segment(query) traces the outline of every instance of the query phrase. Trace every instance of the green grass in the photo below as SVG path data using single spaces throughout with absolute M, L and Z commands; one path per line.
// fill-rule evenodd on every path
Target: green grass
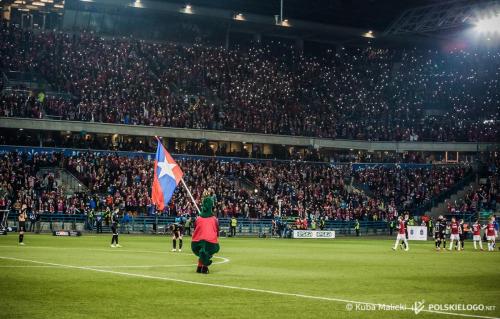
M 466 252 L 434 252 L 432 242 L 410 242 L 410 252 L 391 251 L 393 240 L 371 239 L 297 240 L 261 239 L 221 239 L 221 251 L 218 256 L 227 257 L 229 262 L 213 265 L 209 276 L 195 273 L 195 257 L 191 253 L 189 239 L 185 239 L 185 250 L 181 253 L 170 253 L 171 239 L 164 236 L 120 236 L 120 242 L 124 248 L 109 249 L 110 236 L 83 236 L 78 239 L 27 234 L 24 247 L 18 246 L 15 233 L 0 237 L 0 256 L 40 262 L 36 263 L 11 259 L 0 258 L 0 318 L 253 318 L 460 318 L 449 315 L 423 312 L 417 315 L 410 311 L 348 311 L 343 301 L 313 299 L 300 296 L 273 294 L 266 291 L 375 303 L 412 305 L 416 301 L 425 300 L 426 308 L 431 304 L 481 304 L 497 307 L 486 311 L 449 311 L 482 316 L 500 317 L 500 253 L 472 251 L 471 243 L 466 243 Z M 70 265 L 87 268 L 54 267 L 50 264 Z M 233 289 L 226 286 L 260 289 L 256 291 Z M 127 274 L 146 275 L 150 278 L 132 276 Z M 199 285 L 195 283 L 208 283 L 216 286 Z

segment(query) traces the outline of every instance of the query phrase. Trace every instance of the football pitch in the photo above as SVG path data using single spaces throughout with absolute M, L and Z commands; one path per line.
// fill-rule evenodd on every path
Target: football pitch
M 196 257 L 191 253 L 189 238 L 185 238 L 183 252 L 171 252 L 171 237 L 155 236 L 120 235 L 121 248 L 109 248 L 111 235 L 72 237 L 54 237 L 47 235 L 33 235 L 28 233 L 25 238 L 26 246 L 18 246 L 16 233 L 0 237 L 0 318 L 281 318 L 485 318 L 500 317 L 500 252 L 482 252 L 473 250 L 471 241 L 466 243 L 466 251 L 436 252 L 432 242 L 410 242 L 410 251 L 391 251 L 394 240 L 353 238 L 341 238 L 333 240 L 306 240 L 239 238 L 221 238 L 221 252 L 216 257 L 208 275 L 195 273 Z

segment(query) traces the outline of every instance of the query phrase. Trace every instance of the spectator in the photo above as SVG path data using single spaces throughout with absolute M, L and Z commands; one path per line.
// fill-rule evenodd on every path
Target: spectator
M 291 53 L 277 56 L 271 46 L 257 45 L 246 50 L 229 50 L 196 44 L 188 47 L 172 43 L 153 43 L 131 39 L 104 39 L 92 33 L 69 34 L 60 32 L 34 33 L 1 23 L 0 28 L 0 68 L 40 74 L 53 86 L 68 93 L 66 98 L 45 93 L 43 100 L 34 92 L 27 94 L 25 88 L 5 90 L 0 97 L 0 115 L 36 118 L 48 116 L 57 119 L 137 125 L 178 127 L 321 137 L 371 140 L 498 141 L 498 106 L 500 89 L 497 75 L 500 65 L 499 52 L 481 49 L 457 50 L 451 52 L 367 48 L 330 50 L 312 57 Z M 229 150 L 217 150 L 220 156 Z M 260 150 L 250 150 L 257 155 Z

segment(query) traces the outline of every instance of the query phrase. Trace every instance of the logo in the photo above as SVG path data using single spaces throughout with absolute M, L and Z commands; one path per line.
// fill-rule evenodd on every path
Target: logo
M 316 231 L 298 230 L 294 230 L 293 233 L 293 238 L 313 238 L 311 239 L 318 238 L 326 238 L 331 239 L 335 238 L 335 231 Z
M 416 301 L 413 306 L 413 310 L 415 314 L 418 314 L 424 309 L 425 305 L 425 300 L 420 300 L 422 301 Z
M 332 231 L 317 231 L 316 234 L 317 237 L 320 238 L 333 238 L 334 236 L 334 232 Z
M 304 232 L 299 232 L 297 233 L 297 237 L 312 238 L 313 236 L 312 237 L 312 232 L 308 231 L 302 231 Z
M 468 316 L 459 312 L 465 311 L 472 311 L 476 312 L 481 311 L 496 311 L 496 305 L 474 304 L 434 304 L 430 303 L 426 304 L 426 302 L 423 298 L 421 301 L 416 301 L 412 304 L 384 304 L 380 303 L 378 304 L 362 302 L 350 302 L 346 304 L 346 310 L 349 311 L 413 311 L 417 315 L 422 312 L 426 311 L 430 313 L 437 313 L 445 311 L 458 316 Z

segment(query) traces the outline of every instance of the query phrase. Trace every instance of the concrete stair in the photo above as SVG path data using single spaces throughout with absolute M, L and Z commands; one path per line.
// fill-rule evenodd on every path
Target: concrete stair
M 446 214 L 447 212 L 447 207 L 449 202 L 455 203 L 459 205 L 461 205 L 468 191 L 476 189 L 477 185 L 476 181 L 472 181 L 472 182 L 466 185 L 461 189 L 456 192 L 442 202 L 435 206 L 431 209 L 431 217 L 436 217 L 442 214 Z
M 64 169 L 57 167 L 42 167 L 37 173 L 37 177 L 43 177 L 44 175 L 51 174 L 53 175 L 58 186 L 63 188 L 65 195 L 72 195 L 76 193 L 87 192 L 88 188 L 77 178 L 68 171 Z

